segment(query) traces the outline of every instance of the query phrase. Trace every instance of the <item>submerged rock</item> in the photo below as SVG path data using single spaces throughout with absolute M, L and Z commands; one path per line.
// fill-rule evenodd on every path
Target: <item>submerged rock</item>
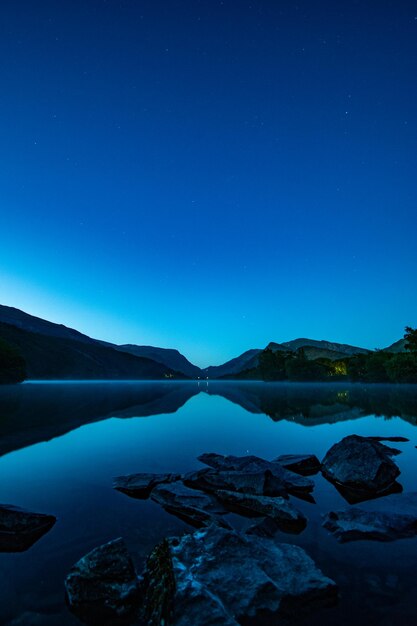
M 160 484 L 173 482 L 180 479 L 180 475 L 168 473 L 163 474 L 141 473 L 133 474 L 116 477 L 113 481 L 113 488 L 135 498 L 142 499 L 147 499 L 155 487 Z
M 375 494 L 388 490 L 394 483 L 400 472 L 399 468 L 390 457 L 394 454 L 394 450 L 378 442 L 365 437 L 351 435 L 343 439 L 329 450 L 322 461 L 322 473 L 330 481 L 356 491 Z
M 96 548 L 80 559 L 71 569 L 65 581 L 66 595 L 70 609 L 82 620 L 92 624 L 120 624 L 129 623 L 133 618 L 139 606 L 140 598 L 140 584 L 131 558 L 123 540 L 119 538 Z
M 274 495 L 274 493 L 282 493 L 286 491 L 291 494 L 296 495 L 304 495 L 310 493 L 314 488 L 314 483 L 310 480 L 284 468 L 280 463 L 268 461 L 252 455 L 248 456 L 238 457 L 231 455 L 225 456 L 214 453 L 206 453 L 197 457 L 200 461 L 219 471 L 234 471 L 246 473 L 255 473 L 261 471 L 269 471 L 264 492 L 269 495 Z
M 273 460 L 285 468 L 291 471 L 305 476 L 315 474 L 320 470 L 321 464 L 318 458 L 312 454 L 301 455 L 291 454 L 286 455 L 282 455 Z
M 324 576 L 304 550 L 297 546 L 283 544 L 253 536 L 242 535 L 237 532 L 211 526 L 178 539 L 168 539 L 169 553 L 165 552 L 150 576 L 145 571 L 145 605 L 152 597 L 153 615 L 160 616 L 158 601 L 163 591 L 161 604 L 164 611 L 171 611 L 173 626 L 228 626 L 264 624 L 287 624 L 287 619 L 303 615 L 317 607 L 334 604 L 337 598 L 337 587 L 333 581 Z M 157 620 L 146 622 L 151 625 L 163 623 Z M 162 571 L 162 579 L 157 575 Z
M 353 507 L 343 511 L 331 512 L 326 515 L 323 526 L 333 534 L 340 543 L 351 541 L 363 540 L 392 541 L 398 539 L 411 537 L 417 535 L 417 493 L 413 492 L 400 495 L 390 496 L 382 500 L 373 501 L 359 507 Z
M 229 524 L 224 520 L 220 516 L 228 512 L 223 505 L 212 495 L 188 487 L 179 482 L 175 482 L 170 484 L 162 484 L 154 488 L 151 494 L 151 498 L 162 506 L 166 510 L 194 526 L 198 528 L 205 525 L 213 524 L 225 527 L 230 528 Z
M 217 491 L 216 495 L 226 507 L 237 512 L 250 516 L 264 516 L 270 518 L 285 532 L 299 533 L 306 527 L 307 521 L 304 515 L 285 499 L 278 497 L 259 496 L 228 491 Z
M 27 550 L 38 540 L 54 526 L 56 520 L 55 516 L 31 512 L 12 505 L 0 505 L 0 552 L 19 552 Z

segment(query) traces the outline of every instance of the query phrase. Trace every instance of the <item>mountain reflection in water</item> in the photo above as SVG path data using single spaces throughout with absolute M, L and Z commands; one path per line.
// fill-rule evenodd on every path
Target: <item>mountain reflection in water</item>
M 221 396 L 251 413 L 265 414 L 274 421 L 287 420 L 306 426 L 329 424 L 373 415 L 389 417 L 399 417 L 413 425 L 417 424 L 417 387 L 412 385 L 298 384 L 243 382 L 151 382 L 90 382 L 83 383 L 77 382 L 36 383 L 0 387 L 0 455 L 62 435 L 80 426 L 112 417 L 122 418 L 143 417 L 177 412 L 190 398 L 201 393 Z

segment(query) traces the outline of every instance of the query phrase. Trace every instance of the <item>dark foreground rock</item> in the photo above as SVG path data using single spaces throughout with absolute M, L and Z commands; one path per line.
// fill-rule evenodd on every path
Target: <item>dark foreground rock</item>
M 54 526 L 56 519 L 54 516 L 45 514 L 35 513 L 10 505 L 0 505 L 0 552 L 19 552 L 27 550 L 38 540 Z
M 266 495 L 288 497 L 287 490 L 283 481 L 278 480 L 274 480 L 273 474 L 269 470 L 247 471 L 219 471 L 211 469 L 205 469 L 187 474 L 183 477 L 184 484 L 192 488 L 210 492 L 214 492 L 218 490 L 226 490 L 256 495 Z
M 65 584 L 67 601 L 71 610 L 82 620 L 90 624 L 128 624 L 133 618 L 138 608 L 140 600 L 140 586 L 132 560 L 122 539 L 116 539 L 93 550 L 78 561 L 72 568 L 66 579 Z
M 392 541 L 398 539 L 411 537 L 417 535 L 417 493 L 413 492 L 399 495 L 390 496 L 382 500 L 373 501 L 365 504 L 360 507 L 354 507 L 343 511 L 331 512 L 326 515 L 323 526 L 331 532 L 341 543 L 350 541 L 363 540 Z
M 205 453 L 197 458 L 203 463 L 219 471 L 234 471 L 244 473 L 255 473 L 261 471 L 269 471 L 265 492 L 268 495 L 286 491 L 292 495 L 301 496 L 308 494 L 314 490 L 314 483 L 309 479 L 299 475 L 282 467 L 281 463 L 268 461 L 252 455 L 241 457 L 231 455 L 225 456 L 214 453 Z
M 303 455 L 289 454 L 277 457 L 274 461 L 280 464 L 286 469 L 304 476 L 312 475 L 318 473 L 321 467 L 321 464 L 319 460 L 315 455 L 311 454 Z
M 361 436 L 353 435 L 344 438 L 328 451 L 322 462 L 322 473 L 328 480 L 347 488 L 370 495 L 381 493 L 391 488 L 400 473 L 398 466 L 394 463 L 391 457 L 396 451 L 379 442 Z
M 162 624 L 161 616 L 170 615 L 173 626 L 225 626 L 273 624 L 288 624 L 287 620 L 305 614 L 318 607 L 334 604 L 337 598 L 337 587 L 333 581 L 324 576 L 304 550 L 297 546 L 276 543 L 272 540 L 242 534 L 212 526 L 177 539 L 168 540 L 169 550 L 158 545 L 159 554 L 151 556 L 151 572 L 144 575 L 144 595 L 148 618 L 147 623 Z
M 132 497 L 140 499 L 147 499 L 155 487 L 160 484 L 174 482 L 180 479 L 180 475 L 168 473 L 164 474 L 140 473 L 115 477 L 113 483 L 113 488 Z
M 199 528 L 205 525 L 214 524 L 229 528 L 231 527 L 221 516 L 227 513 L 226 509 L 214 496 L 188 487 L 179 482 L 175 482 L 170 484 L 161 484 L 154 488 L 151 494 L 151 498 L 162 506 L 166 510 L 194 526 Z
M 304 515 L 285 499 L 278 497 L 259 496 L 228 491 L 219 491 L 215 494 L 227 508 L 238 513 L 249 516 L 264 516 L 270 518 L 277 524 L 279 528 L 285 532 L 299 533 L 306 527 L 307 521 Z

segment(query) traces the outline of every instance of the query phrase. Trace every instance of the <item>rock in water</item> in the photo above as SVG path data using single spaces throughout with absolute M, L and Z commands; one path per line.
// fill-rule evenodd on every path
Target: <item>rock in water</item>
M 306 527 L 307 521 L 304 515 L 285 499 L 278 497 L 259 496 L 228 491 L 217 491 L 216 495 L 226 507 L 237 512 L 252 516 L 264 516 L 270 518 L 285 532 L 299 533 Z
M 176 474 L 163 474 L 137 473 L 114 478 L 113 483 L 113 488 L 132 497 L 140 499 L 147 499 L 155 486 L 160 484 L 173 482 L 180 479 L 180 475 Z
M 123 540 L 119 538 L 96 548 L 80 559 L 71 569 L 66 579 L 65 584 L 67 600 L 71 610 L 82 620 L 92 624 L 104 624 L 108 625 L 129 623 L 138 609 L 140 600 L 140 587 L 133 563 Z
M 282 455 L 276 458 L 273 462 L 276 462 L 283 466 L 284 468 L 301 475 L 306 475 L 304 476 L 315 474 L 320 470 L 321 464 L 318 458 L 314 454 L 300 455 L 289 454 L 287 455 Z
M 381 442 L 382 441 L 396 442 L 403 443 L 411 441 L 407 438 L 402 436 L 386 436 L 388 437 L 380 436 L 368 436 L 368 439 Z
M 167 594 L 163 595 L 161 605 L 173 607 L 172 624 L 176 626 L 230 626 L 264 624 L 288 624 L 287 620 L 307 613 L 317 607 L 334 604 L 337 598 L 337 587 L 333 581 L 324 576 L 304 550 L 297 546 L 276 543 L 272 540 L 251 536 L 245 536 L 233 531 L 211 526 L 178 539 L 168 539 L 171 559 L 166 555 L 166 565 L 159 563 L 150 576 L 145 572 L 145 605 L 148 606 L 151 597 L 154 608 L 165 585 L 162 581 L 167 579 L 173 597 L 167 601 Z M 157 577 L 158 569 L 163 571 L 163 580 Z M 161 615 L 157 607 L 155 615 Z M 173 580 L 169 572 L 172 567 Z
M 270 473 L 266 483 L 265 492 L 266 495 L 277 495 L 285 491 L 296 496 L 301 496 L 311 492 L 314 488 L 314 483 L 310 480 L 284 468 L 279 462 L 271 462 L 252 455 L 242 457 L 238 457 L 231 455 L 225 456 L 214 453 L 206 453 L 197 457 L 200 461 L 219 471 L 234 471 L 244 473 L 255 473 L 261 471 L 266 471 Z
M 170 484 L 162 484 L 156 487 L 151 494 L 151 498 L 162 506 L 166 510 L 194 526 L 198 528 L 205 525 L 214 524 L 229 528 L 229 524 L 219 516 L 224 515 L 227 511 L 224 506 L 211 495 L 188 487 L 179 482 L 175 482 Z
M 239 457 L 232 455 L 222 455 L 215 453 L 205 453 L 197 457 L 199 461 L 217 470 L 240 471 L 251 471 L 263 469 L 268 462 L 254 455 Z
M 54 516 L 45 514 L 35 513 L 10 505 L 0 505 L 0 552 L 19 552 L 27 550 L 29 548 L 55 525 L 56 519 Z
M 341 543 L 358 540 L 392 541 L 398 539 L 411 537 L 417 535 L 417 493 L 413 492 L 399 495 L 390 496 L 382 500 L 369 502 L 359 507 L 353 507 L 343 511 L 331 512 L 326 515 L 323 526 L 331 532 Z
M 183 477 L 184 484 L 192 488 L 200 489 L 204 491 L 213 492 L 220 490 L 226 490 L 258 495 L 264 495 L 268 487 L 271 474 L 268 470 L 262 470 L 254 472 L 230 471 L 218 471 L 211 469 L 205 469 L 195 472 L 191 472 Z M 282 483 L 273 495 L 280 495 L 288 498 L 285 487 Z
M 388 490 L 394 483 L 400 472 L 398 467 L 390 457 L 394 451 L 383 444 L 365 437 L 351 435 L 343 439 L 328 451 L 322 462 L 322 474 L 331 481 L 354 490 L 375 494 Z

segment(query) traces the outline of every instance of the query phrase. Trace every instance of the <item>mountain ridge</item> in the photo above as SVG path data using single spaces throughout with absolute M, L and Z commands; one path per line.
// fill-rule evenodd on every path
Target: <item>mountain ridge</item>
M 179 374 L 191 378 L 199 378 L 216 379 L 233 376 L 257 367 L 259 362 L 259 355 L 266 350 L 289 352 L 295 352 L 302 348 L 308 361 L 322 358 L 336 360 L 357 354 L 368 354 L 373 351 L 364 348 L 330 341 L 299 338 L 281 343 L 271 342 L 263 349 L 250 349 L 222 364 L 200 368 L 189 361 L 182 353 L 175 349 L 133 344 L 116 344 L 102 340 L 92 338 L 72 328 L 34 316 L 14 307 L 0 305 L 0 337 L 6 340 L 12 335 L 12 339 L 25 356 L 25 341 L 6 327 L 14 328 L 33 335 L 30 339 L 33 350 L 39 355 L 45 350 L 59 350 L 59 346 L 69 354 L 76 369 L 77 364 L 75 353 L 79 354 L 80 362 L 84 373 L 102 372 L 104 378 L 118 378 L 122 372 L 129 377 L 131 364 L 135 373 L 140 374 L 139 362 L 128 359 L 142 359 L 141 364 L 147 372 L 153 371 L 158 378 L 162 376 L 173 377 Z M 383 351 L 400 352 L 404 351 L 404 340 L 400 339 Z M 34 347 L 40 340 L 34 341 L 34 335 L 48 337 L 53 346 L 44 341 L 43 348 Z M 29 366 L 29 373 L 39 372 L 39 367 Z M 57 372 L 63 371 L 58 360 L 56 358 Z M 90 368 L 86 367 L 88 358 L 93 363 Z M 127 356 L 117 358 L 114 353 Z M 59 344 L 59 341 L 70 342 L 69 344 Z M 107 349 L 112 352 L 100 352 Z M 64 378 L 68 378 L 68 370 Z M 108 363 L 109 371 L 105 370 Z M 166 368 L 165 373 L 160 367 Z

